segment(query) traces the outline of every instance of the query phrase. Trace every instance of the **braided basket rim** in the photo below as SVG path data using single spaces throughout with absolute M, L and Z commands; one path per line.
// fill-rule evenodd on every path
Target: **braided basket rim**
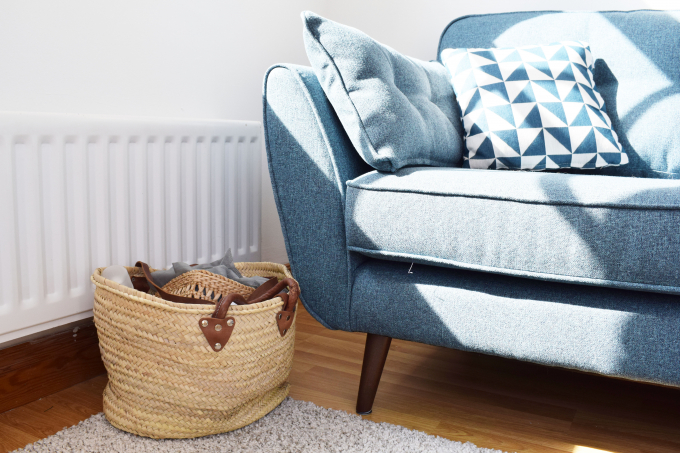
M 214 312 L 214 304 L 199 303 L 195 304 L 180 303 L 169 301 L 123 285 L 105 278 L 101 274 L 106 267 L 100 267 L 95 270 L 91 277 L 92 283 L 98 287 L 146 305 L 153 306 L 157 308 L 164 308 L 170 311 L 177 311 L 189 314 L 206 314 Z M 280 280 L 284 278 L 292 278 L 292 275 L 286 266 L 282 264 L 269 262 L 236 262 L 236 266 L 240 271 L 247 270 L 252 267 L 260 267 L 269 268 L 269 273 L 283 275 L 283 277 L 276 276 Z M 229 314 L 249 314 L 258 312 L 269 308 L 273 304 L 284 304 L 280 296 L 260 302 L 246 305 L 232 305 L 229 310 Z M 137 273 L 138 268 L 125 266 L 129 273 Z M 158 270 L 152 268 L 151 272 Z

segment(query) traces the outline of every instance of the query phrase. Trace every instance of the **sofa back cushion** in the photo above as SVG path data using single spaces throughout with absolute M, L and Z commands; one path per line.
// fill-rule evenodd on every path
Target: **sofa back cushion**
M 304 12 L 302 16 L 304 27 L 303 34 L 307 55 L 325 93 L 355 148 L 366 162 L 377 170 L 391 172 L 403 167 L 416 165 L 455 166 L 460 164 L 463 146 L 460 113 L 454 100 L 454 95 L 447 69 L 439 62 L 426 62 L 405 56 L 390 48 L 379 43 L 360 31 L 329 20 L 310 12 Z
M 588 41 L 595 59 L 594 72 L 595 82 L 604 100 L 615 131 L 630 160 L 628 165 L 597 170 L 600 174 L 654 178 L 680 179 L 680 12 L 650 11 L 615 12 L 561 12 L 543 11 L 470 16 L 455 19 L 445 30 L 440 40 L 438 55 L 446 48 L 516 47 L 572 40 Z

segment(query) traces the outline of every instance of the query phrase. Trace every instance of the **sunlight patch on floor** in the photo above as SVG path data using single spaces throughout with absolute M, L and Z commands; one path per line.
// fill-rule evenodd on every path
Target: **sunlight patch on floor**
M 608 450 L 604 450 L 592 448 L 590 447 L 580 446 L 576 445 L 572 451 L 572 453 L 612 453 Z

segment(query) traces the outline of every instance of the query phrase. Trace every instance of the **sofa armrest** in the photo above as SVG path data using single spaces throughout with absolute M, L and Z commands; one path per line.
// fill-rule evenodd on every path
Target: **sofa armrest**
M 346 181 L 372 170 L 360 157 L 353 147 L 311 68 L 293 65 L 274 65 L 265 74 L 263 94 L 263 123 L 270 176 L 292 272 L 301 285 L 303 303 L 312 316 L 329 328 L 351 330 L 349 299 L 355 258 L 350 259 L 347 249 L 344 216 Z

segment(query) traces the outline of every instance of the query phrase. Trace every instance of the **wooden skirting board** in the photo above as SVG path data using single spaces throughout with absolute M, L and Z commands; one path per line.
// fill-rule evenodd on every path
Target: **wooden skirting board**
M 92 318 L 84 320 L 75 327 L 71 325 L 68 330 L 51 334 L 0 350 L 0 413 L 7 411 L 52 394 L 99 375 L 106 372 L 101 359 L 96 331 Z

